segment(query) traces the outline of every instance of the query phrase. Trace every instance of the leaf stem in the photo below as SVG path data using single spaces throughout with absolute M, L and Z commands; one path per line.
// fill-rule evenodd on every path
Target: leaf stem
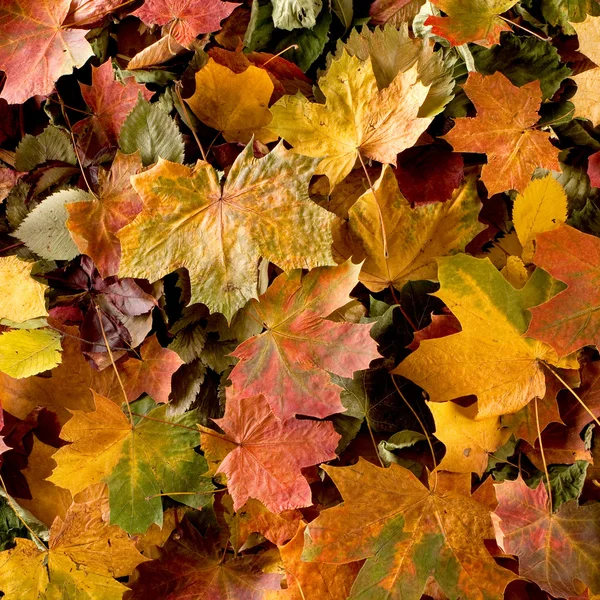
M 537 395 L 534 399 L 534 403 L 536 422 L 539 443 L 541 456 L 548 489 L 548 506 L 549 514 L 552 514 L 553 510 L 552 503 L 552 492 L 547 464 L 543 447 L 541 431 L 539 418 L 538 405 L 538 400 Z
M 190 427 L 176 423 L 171 422 L 141 414 L 133 412 L 131 414 L 135 416 L 149 420 L 180 428 L 199 433 L 197 428 Z
M 167 497 L 179 495 L 209 495 L 216 494 L 222 492 L 226 492 L 228 488 L 224 487 L 218 489 L 205 492 L 198 491 L 198 492 L 165 492 L 152 495 L 145 498 L 147 501 L 158 497 Z
M 501 19 L 507 23 L 520 29 L 532 35 L 542 41 L 548 42 L 552 39 L 549 37 L 544 38 L 538 34 L 531 30 L 502 16 L 500 15 L 496 15 Z
M 294 49 L 298 50 L 299 46 L 296 44 L 292 44 L 279 52 L 275 55 L 268 59 L 262 66 L 263 67 L 273 60 L 289 50 Z
M 203 160 L 208 163 L 207 158 L 204 150 L 202 145 L 197 135 L 195 130 L 192 126 L 191 121 L 189 117 L 185 103 L 181 95 L 179 88 L 181 84 L 178 81 L 174 87 L 176 94 L 181 105 L 185 116 L 184 122 L 190 130 L 200 150 Z

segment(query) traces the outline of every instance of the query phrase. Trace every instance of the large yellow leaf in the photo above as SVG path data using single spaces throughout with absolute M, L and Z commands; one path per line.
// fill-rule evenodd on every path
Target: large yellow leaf
M 428 392 L 432 401 L 441 402 L 475 394 L 478 399 L 478 419 L 516 412 L 535 397 L 543 397 L 545 392 L 545 368 L 542 361 L 565 368 L 578 368 L 576 357 L 568 357 L 559 361 L 556 352 L 547 344 L 524 337 L 530 318 L 529 308 L 539 304 L 559 291 L 561 285 L 540 269 L 536 270 L 525 286 L 518 291 L 508 283 L 487 258 L 479 259 L 463 255 L 438 259 L 441 289 L 435 295 L 441 299 L 461 322 L 462 332 L 440 338 L 421 341 L 418 348 L 393 371 L 412 380 Z
M 371 290 L 377 292 L 391 285 L 399 289 L 406 281 L 437 278 L 436 258 L 461 252 L 465 247 L 484 227 L 477 219 L 481 204 L 477 195 L 475 179 L 470 177 L 447 202 L 422 205 L 412 208 L 399 189 L 396 178 L 390 167 L 384 167 L 382 174 L 373 187 L 364 193 L 349 211 L 349 218 L 342 226 L 341 237 L 345 242 L 334 246 L 344 259 L 352 255 L 357 259 L 365 260 L 359 278 L 362 283 Z
M 109 600 L 120 600 L 127 588 L 114 578 L 130 575 L 137 565 L 147 560 L 136 549 L 133 541 L 118 527 L 108 525 L 102 518 L 102 505 L 105 500 L 102 494 L 90 494 L 90 498 L 72 505 L 64 519 L 57 518 L 50 529 L 49 549 L 43 552 L 30 540 L 18 539 L 16 547 L 0 554 L 0 588 L 6 595 L 6 600 L 36 600 L 40 598 L 56 599 L 71 598 L 85 598 Z
M 600 17 L 588 15 L 583 22 L 575 23 L 571 23 L 577 34 L 579 42 L 579 51 L 584 54 L 593 61 L 596 65 L 600 65 L 600 46 L 598 43 L 600 36 Z
M 0 257 L 0 318 L 20 323 L 34 318 L 47 315 L 44 296 L 46 286 L 36 281 L 30 276 L 32 264 L 21 260 L 14 256 Z
M 277 136 L 263 128 L 269 124 L 272 118 L 268 106 L 274 87 L 267 71 L 251 65 L 241 73 L 237 73 L 209 58 L 208 64 L 195 74 L 196 88 L 194 94 L 185 100 L 197 117 L 207 125 L 223 133 L 224 138 L 229 142 L 249 142 L 253 135 L 264 143 L 276 140 Z
M 258 261 L 262 256 L 285 270 L 335 264 L 331 255 L 331 224 L 335 217 L 309 199 L 307 190 L 316 160 L 288 152 L 281 143 L 262 159 L 254 159 L 251 144 L 236 159 L 222 187 L 216 169 L 201 160 L 193 168 L 163 160 L 147 171 L 131 178 L 133 185 L 144 201 L 144 208 L 137 218 L 118 233 L 122 247 L 120 275 L 144 278 L 154 281 L 181 267 L 188 268 L 192 286 L 191 303 L 202 302 L 214 312 L 221 312 L 230 320 L 238 309 L 250 299 L 258 297 Z
M 417 118 L 419 109 L 427 96 L 429 87 L 419 81 L 418 65 L 398 74 L 387 88 L 379 91 L 370 59 L 362 61 L 344 51 L 339 59 L 333 61 L 326 73 L 318 82 L 326 100 L 325 104 L 312 103 L 300 94 L 282 97 L 271 109 L 273 120 L 269 128 L 289 142 L 297 153 L 322 159 L 316 172 L 328 176 L 332 187 L 341 181 L 351 171 L 360 155 L 388 164 L 395 164 L 397 153 L 414 145 L 420 135 L 428 126 L 433 118 Z
M 534 180 L 529 184 L 522 194 L 518 194 L 513 207 L 513 222 L 520 242 L 524 248 L 523 258 L 526 263 L 531 263 L 534 250 L 533 240 L 540 233 L 558 228 L 567 218 L 567 197 L 561 184 L 550 174 L 543 178 Z
M 575 106 L 574 116 L 586 118 L 590 120 L 595 126 L 600 124 L 600 100 L 598 95 L 598 91 L 600 84 L 600 66 L 571 77 L 577 84 L 577 91 L 571 100 Z
M 507 441 L 511 433 L 511 429 L 501 426 L 499 417 L 492 417 L 479 420 L 475 420 L 477 409 L 476 405 L 462 407 L 452 402 L 430 403 L 428 405 L 434 417 L 436 430 L 435 435 L 446 446 L 446 453 L 439 465 L 439 469 L 460 473 L 469 473 L 474 472 L 481 476 L 487 468 L 489 456 Z
M 54 330 L 46 329 L 27 330 L 23 329 L 10 331 L 0 334 L 0 371 L 16 379 L 25 378 L 53 368 L 61 362 L 61 335 Z

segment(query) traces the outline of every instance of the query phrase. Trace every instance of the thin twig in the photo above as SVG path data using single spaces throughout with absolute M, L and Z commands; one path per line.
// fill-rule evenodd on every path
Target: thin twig
M 547 484 L 548 490 L 548 510 L 551 515 L 553 511 L 552 500 L 552 492 L 547 464 L 544 452 L 540 425 L 538 407 L 538 400 L 537 395 L 534 399 L 534 403 L 536 422 L 538 438 L 540 449 L 541 456 Z

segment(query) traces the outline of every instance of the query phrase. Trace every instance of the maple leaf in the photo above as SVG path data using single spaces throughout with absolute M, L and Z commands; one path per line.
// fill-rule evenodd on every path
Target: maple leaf
M 499 72 L 487 77 L 471 71 L 463 89 L 477 110 L 477 117 L 458 119 L 454 128 L 443 137 L 459 152 L 475 152 L 487 154 L 488 161 L 482 170 L 482 179 L 491 195 L 511 189 L 523 191 L 536 167 L 558 170 L 558 149 L 551 145 L 549 133 L 533 129 L 539 118 L 538 112 L 542 99 L 539 80 L 518 88 Z
M 530 263 L 533 256 L 535 237 L 541 233 L 558 228 L 567 218 L 567 196 L 561 184 L 550 174 L 543 178 L 532 180 L 522 194 L 517 195 L 513 208 L 513 221 L 519 240 L 523 247 L 523 257 L 526 263 Z
M 225 555 L 218 542 L 216 533 L 210 530 L 206 533 L 200 531 L 186 518 L 179 528 L 177 535 L 172 536 L 160 552 L 160 558 L 140 565 L 137 570 L 139 577 L 132 585 L 132 591 L 129 600 L 146 600 L 150 598 L 178 598 L 222 600 L 236 599 L 243 600 L 261 600 L 267 590 L 276 590 L 280 588 L 281 575 L 276 573 L 264 573 L 261 568 L 266 561 L 259 555 L 249 555 L 230 558 Z
M 311 490 L 300 469 L 336 458 L 335 449 L 340 436 L 334 430 L 331 422 L 318 422 L 291 418 L 283 421 L 276 417 L 263 396 L 228 398 L 224 417 L 213 421 L 226 433 L 220 434 L 201 426 L 201 445 L 209 463 L 219 464 L 217 472 L 227 475 L 228 487 L 236 512 L 250 497 L 259 500 L 272 512 L 279 513 L 284 511 L 311 505 Z
M 223 133 L 223 137 L 229 142 L 237 142 L 248 143 L 254 135 L 260 142 L 267 143 L 277 140 L 277 136 L 265 128 L 272 119 L 268 106 L 274 87 L 267 71 L 251 65 L 241 73 L 237 73 L 209 58 L 208 63 L 195 74 L 196 87 L 194 94 L 185 100 L 197 117 L 207 125 Z
M 80 83 L 81 93 L 87 105 L 93 114 L 75 123 L 73 127 L 73 133 L 79 136 L 79 144 L 89 155 L 93 156 L 104 147 L 117 145 L 121 129 L 128 115 L 136 105 L 140 94 L 147 101 L 154 94 L 143 85 L 136 83 L 133 77 L 127 77 L 122 81 L 115 81 L 111 60 L 108 60 L 99 67 L 92 66 L 92 84 L 88 85 Z
M 135 218 L 142 209 L 143 203 L 130 183 L 130 177 L 136 174 L 142 167 L 139 153 L 128 155 L 117 152 L 110 171 L 100 171 L 98 176 L 99 180 L 99 190 L 97 195 L 86 202 L 76 202 L 65 205 L 69 215 L 66 224 L 76 245 L 81 253 L 91 257 L 103 278 L 117 274 L 119 265 L 121 252 L 120 243 L 116 233 Z
M 31 0 L 5 0 L 0 6 L 0 69 L 5 72 L 6 80 L 0 96 L 11 104 L 22 103 L 34 95 L 47 95 L 51 93 L 55 83 L 62 75 L 71 73 L 74 67 L 81 67 L 93 53 L 91 46 L 85 38 L 86 30 L 65 28 L 63 24 L 69 11 L 70 0 L 57 0 L 47 3 L 41 3 Z
M 108 484 L 111 524 L 117 524 L 129 533 L 144 533 L 152 523 L 162 524 L 163 512 L 159 493 L 196 492 L 175 496 L 178 501 L 193 506 L 201 506 L 210 501 L 210 481 L 200 476 L 206 471 L 206 461 L 192 449 L 198 444 L 198 434 L 194 432 L 195 412 L 169 417 L 166 413 L 166 405 L 154 408 L 132 428 L 119 406 L 94 392 L 95 412 L 71 411 L 74 417 L 62 428 L 61 437 L 72 444 L 58 450 L 54 456 L 57 466 L 48 480 L 76 494 L 92 484 L 104 481 Z
M 45 293 L 47 286 L 37 281 L 31 277 L 32 263 L 20 260 L 14 256 L 0 257 L 0 319 L 7 319 L 14 322 L 19 323 L 38 317 L 46 316 Z
M 325 318 L 350 300 L 349 294 L 356 284 L 360 266 L 349 261 L 337 267 L 322 267 L 313 270 L 303 277 L 300 270 L 280 275 L 260 298 L 252 301 L 250 310 L 255 319 L 264 325 L 267 331 L 240 344 L 231 355 L 241 359 L 229 375 L 233 385 L 229 398 L 263 394 L 277 417 L 285 420 L 297 413 L 321 418 L 345 410 L 339 399 L 340 388 L 331 382 L 329 372 L 349 378 L 356 371 L 367 368 L 370 362 L 379 356 L 376 342 L 369 336 L 370 324 L 336 323 Z
M 124 386 L 129 400 L 135 400 L 145 391 L 156 403 L 164 403 L 168 402 L 171 385 L 171 377 L 184 362 L 177 353 L 160 345 L 155 335 L 146 338 L 140 349 L 141 360 L 131 359 L 122 364 L 122 373 L 124 381 Z
M 399 190 L 397 181 L 391 168 L 385 166 L 380 177 L 356 202 L 348 212 L 349 219 L 341 226 L 339 234 L 343 241 L 334 247 L 344 259 L 351 255 L 364 261 L 359 279 L 371 291 L 378 292 L 390 286 L 400 289 L 408 280 L 435 279 L 437 275 L 436 258 L 464 251 L 465 247 L 484 227 L 477 219 L 481 204 L 477 194 L 475 181 L 472 177 L 446 201 L 418 206 L 413 209 Z
M 597 237 L 583 233 L 567 225 L 562 225 L 560 228 L 537 235 L 534 262 L 553 276 L 567 284 L 567 288 L 546 302 L 531 309 L 532 318 L 526 335 L 550 344 L 561 357 L 588 344 L 600 345 L 600 295 L 597 283 L 597 279 L 600 274 L 600 241 Z
M 327 175 L 333 187 L 343 180 L 350 172 L 361 155 L 383 163 L 396 164 L 397 153 L 414 145 L 420 135 L 430 123 L 433 118 L 418 118 L 417 114 L 428 93 L 429 87 L 418 81 L 419 73 L 417 64 L 407 71 L 399 73 L 387 88 L 379 91 L 370 59 L 363 61 L 343 51 L 339 59 L 333 60 L 328 70 L 318 81 L 326 100 L 325 104 L 312 103 L 300 94 L 293 96 L 285 96 L 272 106 L 273 120 L 269 128 L 290 143 L 296 153 L 322 159 L 315 173 Z
M 323 466 L 345 500 L 342 505 L 325 510 L 309 525 L 306 533 L 303 560 L 341 564 L 367 558 L 352 588 L 350 600 L 366 597 L 379 598 L 397 597 L 406 600 L 419 600 L 429 577 L 434 577 L 446 596 L 453 598 L 477 599 L 486 598 L 502 600 L 504 588 L 515 576 L 495 563 L 483 542 L 494 535 L 489 507 L 479 500 L 479 491 L 470 496 L 470 479 L 446 479 L 440 472 L 437 488 L 429 490 L 407 469 L 394 464 L 387 468 L 380 468 L 360 458 L 356 465 L 339 468 Z
M 279 550 L 286 573 L 288 586 L 286 590 L 281 591 L 273 595 L 273 600 L 348 600 L 352 585 L 362 565 L 362 562 L 354 562 L 347 564 L 330 564 L 305 562 L 301 558 L 304 547 L 304 539 L 307 523 L 301 522 L 295 535 L 289 543 L 279 547 Z
M 511 434 L 511 430 L 501 426 L 499 416 L 476 420 L 477 410 L 476 404 L 464 408 L 452 402 L 428 403 L 435 421 L 435 436 L 446 446 L 446 452 L 442 460 L 439 464 L 439 469 L 461 473 L 468 473 L 475 472 L 481 477 L 487 468 L 490 455 L 507 441 Z
M 129 575 L 138 565 L 146 560 L 135 548 L 133 541 L 118 527 L 109 525 L 102 520 L 102 497 L 88 493 L 88 498 L 71 506 L 64 519 L 57 518 L 50 529 L 49 550 L 42 551 L 34 541 L 18 538 L 16 548 L 0 553 L 0 588 L 8 598 L 61 598 L 67 592 L 73 597 L 104 598 L 108 600 L 120 600 L 127 587 L 114 579 Z
M 432 27 L 432 33 L 445 38 L 455 47 L 470 42 L 489 47 L 500 42 L 500 33 L 504 31 L 512 31 L 507 21 L 499 16 L 517 4 L 518 0 L 433 0 L 433 4 L 445 13 L 447 17 L 433 16 L 428 16 L 424 24 Z
M 168 26 L 167 35 L 171 36 L 174 40 L 183 46 L 188 47 L 199 34 L 213 32 L 219 29 L 221 21 L 230 15 L 239 4 L 217 0 L 145 0 L 143 6 L 132 13 L 149 25 L 157 24 L 161 26 Z
M 564 503 L 556 513 L 550 514 L 547 507 L 548 494 L 544 485 L 541 481 L 535 489 L 530 489 L 520 476 L 516 481 L 506 481 L 495 486 L 499 504 L 494 514 L 499 518 L 496 535 L 499 545 L 508 553 L 516 555 L 519 559 L 519 575 L 537 583 L 544 590 L 556 597 L 566 597 L 577 596 L 583 592 L 582 587 L 574 583 L 575 578 L 588 585 L 592 593 L 600 593 L 600 548 L 597 542 L 600 536 L 600 504 L 581 506 L 574 500 Z
M 528 309 L 556 293 L 558 284 L 540 269 L 536 270 L 525 286 L 518 290 L 505 280 L 488 259 L 479 259 L 463 255 L 438 259 L 440 290 L 433 295 L 441 299 L 460 321 L 462 331 L 446 337 L 421 341 L 417 350 L 403 361 L 393 372 L 412 380 L 428 392 L 432 401 L 441 402 L 472 394 L 478 397 L 478 418 L 482 419 L 518 411 L 535 397 L 543 397 L 545 393 L 545 368 L 539 363 L 543 361 L 567 368 L 578 368 L 578 363 L 574 357 L 560 361 L 551 347 L 541 342 L 524 337 L 529 318 Z
M 307 188 L 316 160 L 287 152 L 281 143 L 262 159 L 255 159 L 250 143 L 235 161 L 222 188 L 217 173 L 211 165 L 200 160 L 194 168 L 161 160 L 151 169 L 132 178 L 132 184 L 144 201 L 144 208 L 134 221 L 118 232 L 122 250 L 120 275 L 144 278 L 154 281 L 181 267 L 188 268 L 192 285 L 191 303 L 202 302 L 213 311 L 222 312 L 229 321 L 238 309 L 250 299 L 257 297 L 257 264 L 261 255 L 286 270 L 297 268 L 309 268 L 333 263 L 330 251 L 332 214 L 314 204 L 308 197 Z

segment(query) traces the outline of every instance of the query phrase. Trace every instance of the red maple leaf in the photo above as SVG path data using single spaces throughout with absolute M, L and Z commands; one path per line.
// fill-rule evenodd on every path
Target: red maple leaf
M 272 512 L 279 513 L 283 511 L 311 505 L 311 490 L 300 469 L 336 458 L 335 451 L 340 435 L 336 433 L 331 423 L 291 419 L 282 421 L 275 416 L 265 398 L 261 395 L 247 398 L 228 398 L 224 418 L 213 420 L 225 433 L 219 434 L 202 426 L 202 448 L 208 461 L 220 464 L 216 473 L 223 473 L 227 476 L 229 492 L 233 499 L 235 512 L 250 498 L 259 500 Z

